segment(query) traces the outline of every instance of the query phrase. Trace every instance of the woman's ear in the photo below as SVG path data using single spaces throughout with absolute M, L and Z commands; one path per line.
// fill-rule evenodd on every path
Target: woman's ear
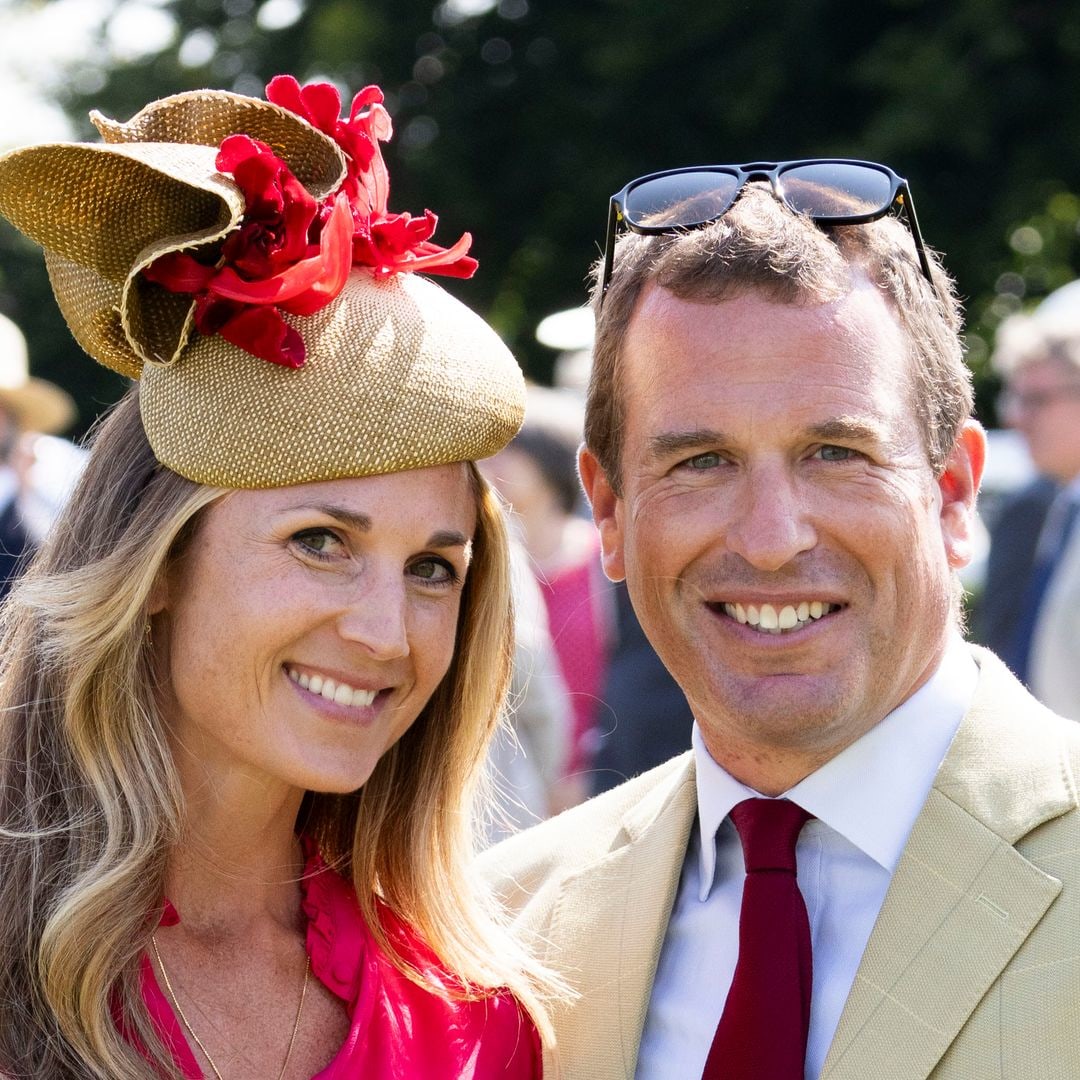
M 160 570 L 156 580 L 150 591 L 147 610 L 149 617 L 162 613 L 168 606 L 169 591 L 168 582 L 168 567 Z

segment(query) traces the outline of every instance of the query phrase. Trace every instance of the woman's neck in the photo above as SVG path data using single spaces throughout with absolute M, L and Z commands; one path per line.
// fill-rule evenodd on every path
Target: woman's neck
M 237 935 L 268 918 L 286 927 L 295 926 L 298 918 L 298 884 L 304 860 L 294 827 L 304 792 L 235 770 L 214 774 L 189 762 L 187 769 L 180 760 L 181 783 L 185 799 L 185 833 L 168 861 L 166 891 L 190 933 Z

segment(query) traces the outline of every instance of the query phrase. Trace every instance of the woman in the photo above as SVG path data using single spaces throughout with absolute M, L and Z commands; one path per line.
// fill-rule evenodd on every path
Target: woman
M 269 102 L 207 90 L 154 102 L 125 125 L 95 117 L 104 145 L 31 147 L 0 159 L 0 211 L 44 246 L 56 295 L 78 341 L 99 361 L 140 381 L 99 429 L 88 466 L 64 515 L 3 612 L 0 691 L 0 1071 L 11 1076 L 141 1078 L 538 1077 L 537 990 L 545 981 L 502 931 L 468 876 L 470 802 L 507 685 L 511 627 L 506 545 L 500 509 L 471 462 L 501 448 L 521 423 L 521 374 L 495 334 L 470 312 L 411 269 L 469 276 L 468 235 L 447 251 L 429 242 L 435 218 L 390 214 L 379 142 L 391 132 L 377 89 L 362 91 L 343 120 L 335 90 L 280 77 L 268 87 Z

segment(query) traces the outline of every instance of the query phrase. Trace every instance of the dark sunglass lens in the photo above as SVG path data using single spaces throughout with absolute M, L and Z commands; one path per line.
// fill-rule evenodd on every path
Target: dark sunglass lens
M 779 188 L 784 201 L 793 209 L 815 218 L 839 218 L 882 213 L 890 206 L 893 187 L 889 174 L 867 165 L 844 163 L 816 163 L 796 166 L 783 172 L 779 180 Z
M 735 174 L 705 170 L 675 173 L 646 180 L 632 188 L 625 200 L 624 213 L 630 224 L 646 227 L 694 227 L 717 219 L 729 208 L 739 189 L 739 180 Z

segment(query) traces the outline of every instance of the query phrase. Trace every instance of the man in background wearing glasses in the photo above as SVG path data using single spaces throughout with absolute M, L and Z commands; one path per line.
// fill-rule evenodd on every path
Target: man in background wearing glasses
M 577 995 L 553 1008 L 558 1048 L 547 1064 L 567 1080 L 1039 1080 L 1080 1076 L 1080 729 L 1040 707 L 992 653 L 970 649 L 960 636 L 957 570 L 966 563 L 986 436 L 970 416 L 972 393 L 959 342 L 960 315 L 948 280 L 921 242 L 906 182 L 884 167 L 867 162 L 818 161 L 676 170 L 636 180 L 612 199 L 607 252 L 593 296 L 598 332 L 581 467 L 610 578 L 625 579 L 642 626 L 689 700 L 695 719 L 692 751 L 493 849 L 484 865 L 526 933 Z
M 1073 288 L 1072 301 L 1057 305 L 1055 295 L 1032 314 L 1011 316 L 999 329 L 993 361 L 1006 383 L 998 405 L 1002 420 L 1022 434 L 1040 476 L 1006 503 L 992 527 L 986 586 L 979 608 L 977 627 L 979 639 L 998 652 L 1036 697 L 1061 714 L 1080 721 L 1080 531 L 1075 527 L 1080 513 L 1080 299 Z

